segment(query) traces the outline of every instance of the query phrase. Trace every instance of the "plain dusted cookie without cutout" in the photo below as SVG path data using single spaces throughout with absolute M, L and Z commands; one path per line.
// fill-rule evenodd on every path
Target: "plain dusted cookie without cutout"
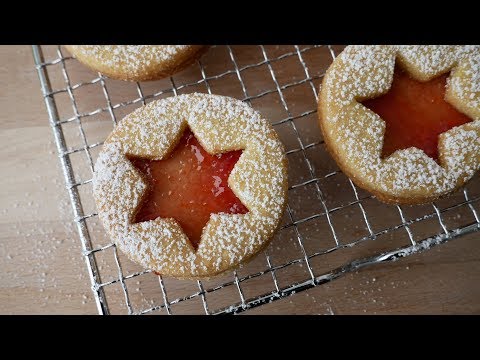
M 465 184 L 480 169 L 480 46 L 406 46 L 380 45 L 376 46 L 348 46 L 334 61 L 327 71 L 322 83 L 318 106 L 320 123 L 326 146 L 342 171 L 361 187 L 371 192 L 383 202 L 398 204 L 417 204 L 429 202 L 452 192 Z M 402 148 L 385 157 L 382 156 L 386 123 L 379 115 L 360 103 L 387 94 L 391 88 L 396 65 L 408 73 L 411 78 L 420 82 L 426 82 L 450 72 L 444 90 L 444 101 L 451 105 L 459 112 L 469 117 L 471 121 L 445 131 L 438 136 L 438 162 L 416 147 Z
M 132 260 L 158 273 L 185 279 L 196 279 L 210 277 L 236 267 L 245 262 L 268 245 L 280 223 L 286 205 L 287 193 L 287 161 L 282 143 L 269 123 L 257 112 L 241 101 L 227 97 L 197 93 L 172 97 L 152 102 L 136 110 L 124 118 L 108 137 L 96 162 L 93 186 L 94 194 L 100 218 L 110 236 L 120 249 Z M 243 150 L 228 178 L 228 186 L 248 209 L 246 214 L 212 213 L 203 231 L 197 249 L 193 246 L 177 221 L 171 218 L 158 218 L 148 221 L 134 223 L 134 218 L 148 191 L 146 181 L 128 159 L 134 157 L 156 160 L 166 159 L 172 152 L 188 127 L 205 150 L 211 155 Z
M 208 46 L 198 45 L 64 45 L 69 52 L 82 63 L 94 70 L 114 79 L 133 81 L 140 81 L 157 80 L 172 75 L 190 65 L 202 55 L 208 48 Z

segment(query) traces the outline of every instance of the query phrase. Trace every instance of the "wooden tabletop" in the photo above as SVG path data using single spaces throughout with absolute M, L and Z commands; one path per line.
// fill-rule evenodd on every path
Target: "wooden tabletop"
M 93 314 L 97 313 L 83 256 L 55 146 L 30 48 L 26 46 L 0 46 L 0 56 L 2 62 L 0 66 L 0 144 L 1 148 L 0 209 L 2 216 L 0 224 L 0 314 Z M 457 239 L 420 254 L 416 254 L 395 262 L 368 267 L 323 285 L 246 312 L 246 314 L 480 314 L 480 232 Z M 186 307 L 178 309 L 177 313 L 190 312 Z

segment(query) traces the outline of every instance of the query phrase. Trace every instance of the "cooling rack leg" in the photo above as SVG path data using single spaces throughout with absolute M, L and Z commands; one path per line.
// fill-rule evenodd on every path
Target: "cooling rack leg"
M 74 176 L 69 157 L 65 154 L 66 148 L 64 136 L 61 127 L 58 123 L 59 118 L 57 108 L 54 100 L 53 95 L 49 95 L 52 90 L 46 69 L 42 64 L 44 60 L 42 51 L 39 45 L 32 45 L 33 56 L 40 82 L 42 92 L 49 117 L 50 123 L 54 136 L 55 142 L 66 184 L 67 191 L 71 202 L 77 228 L 81 241 L 83 253 L 91 250 L 92 246 L 85 220 L 79 220 L 83 215 L 83 210 L 79 198 L 78 189 L 70 184 L 74 184 Z M 99 276 L 97 265 L 93 254 L 88 254 L 85 258 L 94 296 L 99 314 L 109 314 L 108 307 L 103 289 L 97 287 Z

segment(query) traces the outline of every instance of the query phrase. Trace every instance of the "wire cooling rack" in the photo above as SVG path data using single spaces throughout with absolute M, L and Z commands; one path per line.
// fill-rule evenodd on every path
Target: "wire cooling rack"
M 463 190 L 431 204 L 419 206 L 390 206 L 382 204 L 369 194 L 358 188 L 341 172 L 326 151 L 316 120 L 317 90 L 326 69 L 343 47 L 335 46 L 215 46 L 195 65 L 168 79 L 153 82 L 131 83 L 113 80 L 92 72 L 72 58 L 62 47 L 33 46 L 33 55 L 57 148 L 81 243 L 99 314 L 121 313 L 140 314 L 204 313 L 208 314 L 237 313 L 330 281 L 364 266 L 397 259 L 480 229 L 480 183 L 478 174 Z M 132 263 L 109 240 L 99 222 L 93 200 L 91 184 L 94 164 L 103 141 L 116 123 L 126 114 L 152 100 L 189 92 L 205 92 L 235 97 L 247 102 L 269 119 L 284 143 L 289 161 L 289 203 L 280 229 L 269 247 L 246 266 L 225 275 L 204 281 L 182 281 L 159 276 Z

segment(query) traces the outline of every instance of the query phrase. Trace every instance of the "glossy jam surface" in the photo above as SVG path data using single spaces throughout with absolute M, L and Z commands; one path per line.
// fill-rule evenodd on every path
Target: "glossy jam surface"
M 448 73 L 426 82 L 420 82 L 412 78 L 404 71 L 396 67 L 391 88 L 388 93 L 377 98 L 364 101 L 363 105 L 375 112 L 386 122 L 386 130 L 382 157 L 388 156 L 397 150 L 412 147 L 416 147 L 423 150 L 426 154 L 438 161 L 438 136 L 452 128 L 473 121 L 444 100 Z
M 135 222 L 149 221 L 159 217 L 176 219 L 180 224 L 196 250 L 198 246 L 202 231 L 209 219 L 211 213 L 222 213 L 243 214 L 249 212 L 228 186 L 228 178 L 230 173 L 241 155 L 242 150 L 216 155 L 210 155 L 201 146 L 191 131 L 187 129 L 174 150 L 167 159 L 157 161 L 139 158 L 130 158 L 131 163 L 143 174 L 149 185 L 148 194 L 136 215 Z

